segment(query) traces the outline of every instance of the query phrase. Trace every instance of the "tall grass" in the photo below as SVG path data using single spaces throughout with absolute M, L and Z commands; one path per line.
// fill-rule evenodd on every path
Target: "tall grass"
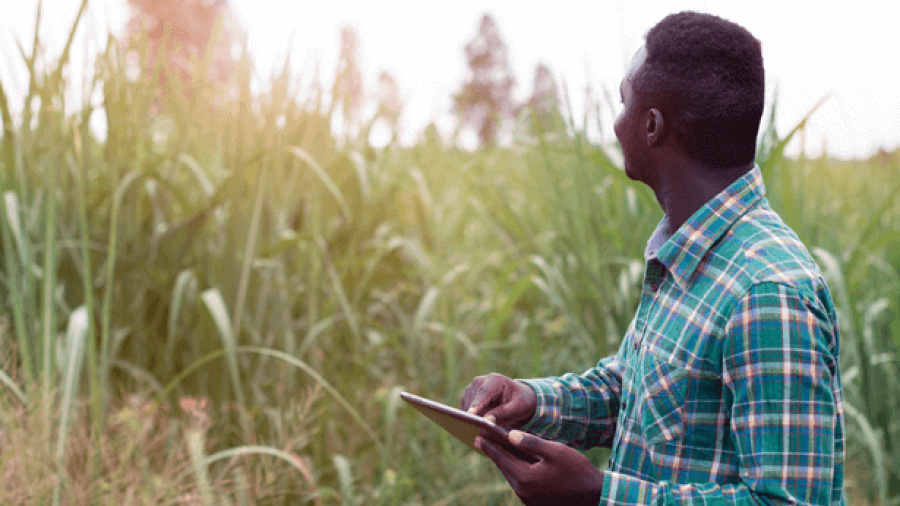
M 145 58 L 140 45 L 128 49 L 111 37 L 89 86 L 103 95 L 103 103 L 66 108 L 65 58 L 48 70 L 37 37 L 24 57 L 31 76 L 21 116 L 12 115 L 0 82 L 2 204 L 0 210 L 2 342 L 0 472 L 13 485 L 0 502 L 23 503 L 378 504 L 514 503 L 514 498 L 490 462 L 472 453 L 399 404 L 398 391 L 407 389 L 454 404 L 472 376 L 494 370 L 521 377 L 581 370 L 615 349 L 635 309 L 641 275 L 643 245 L 661 216 L 651 193 L 628 180 L 617 164 L 617 146 L 597 146 L 571 121 L 558 131 L 519 135 L 510 147 L 469 153 L 427 138 L 412 146 L 370 147 L 366 138 L 346 139 L 332 130 L 325 94 L 299 90 L 287 65 L 262 94 L 251 93 L 251 62 L 244 56 L 230 83 L 192 82 L 193 98 L 188 101 L 175 78 L 162 95 L 150 84 L 167 69 L 163 59 L 136 81 L 126 71 L 127 50 Z M 858 502 L 897 503 L 900 493 L 898 372 L 900 255 L 891 246 L 900 235 L 898 157 L 870 165 L 783 156 L 793 133 L 781 136 L 770 123 L 759 152 L 772 202 L 813 250 L 832 286 L 840 314 L 849 447 L 848 494 Z M 102 115 L 110 133 L 99 138 L 89 126 L 94 115 Z M 605 451 L 590 454 L 602 466 Z M 581 124 L 599 121 L 590 113 Z

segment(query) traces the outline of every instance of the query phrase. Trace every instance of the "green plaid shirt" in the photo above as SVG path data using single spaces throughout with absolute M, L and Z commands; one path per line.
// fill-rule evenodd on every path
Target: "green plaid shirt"
M 766 503 L 843 504 L 844 444 L 838 334 L 834 305 L 819 269 L 800 240 L 769 207 L 757 166 L 696 212 L 679 230 L 670 235 L 665 218 L 648 242 L 646 270 L 639 307 L 617 353 L 582 374 L 523 381 L 536 389 L 538 409 L 525 430 L 581 448 L 611 446 L 611 454 L 604 481 L 603 504 L 747 504 Z

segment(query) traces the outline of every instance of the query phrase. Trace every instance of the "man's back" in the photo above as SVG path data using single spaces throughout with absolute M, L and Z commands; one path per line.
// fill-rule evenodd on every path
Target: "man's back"
M 638 309 L 616 356 L 604 358 L 584 373 L 517 382 L 498 374 L 475 378 L 462 397 L 463 407 L 507 423 L 530 419 L 523 427 L 555 442 L 512 432 L 509 441 L 540 457 L 535 465 L 512 457 L 488 441 L 477 441 L 525 502 L 550 503 L 581 499 L 583 504 L 766 503 L 836 504 L 842 502 L 844 444 L 838 336 L 834 307 L 825 283 L 809 252 L 768 206 L 759 169 L 754 163 L 758 130 L 766 97 L 761 43 L 743 27 L 707 13 L 680 12 L 666 17 L 649 30 L 619 87 L 622 106 L 613 127 L 621 149 L 626 176 L 649 186 L 666 216 L 648 241 L 645 272 Z M 575 447 L 612 446 L 609 470 L 599 472 L 577 452 L 558 441 Z
M 650 240 L 647 268 L 638 311 L 617 355 L 604 360 L 583 374 L 526 381 L 540 394 L 536 414 L 526 430 L 582 447 L 612 444 L 606 491 L 622 490 L 622 502 L 667 493 L 738 499 L 760 494 L 805 502 L 834 503 L 841 501 L 843 465 L 843 437 L 837 327 L 831 297 L 815 263 L 799 239 L 768 206 L 758 168 L 753 169 L 698 211 L 673 236 L 665 236 L 665 221 Z M 699 484 L 673 488 L 668 484 Z

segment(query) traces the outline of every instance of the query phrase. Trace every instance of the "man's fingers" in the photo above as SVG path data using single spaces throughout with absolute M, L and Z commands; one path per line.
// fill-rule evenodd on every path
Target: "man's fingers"
M 479 405 L 484 403 L 481 399 L 483 396 L 483 392 L 487 383 L 490 383 L 490 375 L 486 376 L 476 376 L 473 380 L 466 388 L 461 399 L 461 409 L 466 410 L 471 413 L 473 413 L 479 409 Z
M 493 443 L 481 436 L 476 439 L 476 446 L 492 460 L 510 485 L 515 490 L 518 486 L 519 480 L 516 472 L 508 466 L 511 461 L 509 456 L 504 454 L 506 453 L 500 445 Z
M 509 413 L 512 403 L 501 403 L 486 411 L 481 415 L 486 418 L 490 417 L 494 423 L 498 423 L 504 426 L 510 426 Z
M 483 436 L 477 436 L 475 443 L 476 447 L 492 460 L 513 488 L 517 488 L 518 477 L 522 470 L 521 466 L 526 463 L 517 458 L 501 445 Z
M 486 435 L 478 435 L 475 440 L 475 447 L 480 450 L 498 466 L 501 470 L 505 469 L 510 457 L 511 457 L 506 450 L 502 449 L 502 446 L 495 442 L 490 440 Z
M 549 447 L 547 441 L 537 436 L 518 430 L 513 430 L 509 432 L 508 439 L 513 446 L 527 453 L 538 456 L 545 456 Z
M 493 422 L 504 426 L 508 426 L 510 422 L 509 417 L 509 412 L 513 405 L 508 402 L 503 403 L 503 396 L 502 391 L 498 392 L 494 392 L 491 400 L 487 401 L 475 411 L 470 411 L 491 420 Z
M 494 395 L 491 389 L 491 380 L 483 381 L 476 390 L 472 403 L 472 407 L 476 409 L 475 413 L 482 413 L 487 410 L 487 405 L 491 403 L 493 400 Z
M 481 381 L 480 377 L 476 377 L 471 384 L 467 386 L 461 398 L 461 409 L 471 412 L 473 397 L 474 397 L 476 388 L 480 385 Z
M 469 408 L 467 411 L 468 413 L 473 414 L 480 416 L 483 416 L 485 409 L 484 410 L 484 405 L 481 403 L 473 403 Z
M 495 385 L 493 389 L 490 381 L 486 381 L 480 385 L 472 399 L 467 412 L 482 416 L 497 406 L 502 397 L 502 392 Z

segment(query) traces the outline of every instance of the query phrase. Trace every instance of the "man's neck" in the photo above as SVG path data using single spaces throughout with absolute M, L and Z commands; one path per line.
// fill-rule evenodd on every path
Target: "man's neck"
M 681 163 L 668 167 L 660 173 L 658 183 L 653 189 L 659 203 L 666 215 L 672 232 L 677 231 L 695 212 L 752 168 L 753 164 L 725 169 L 710 169 L 701 164 L 683 161 Z

